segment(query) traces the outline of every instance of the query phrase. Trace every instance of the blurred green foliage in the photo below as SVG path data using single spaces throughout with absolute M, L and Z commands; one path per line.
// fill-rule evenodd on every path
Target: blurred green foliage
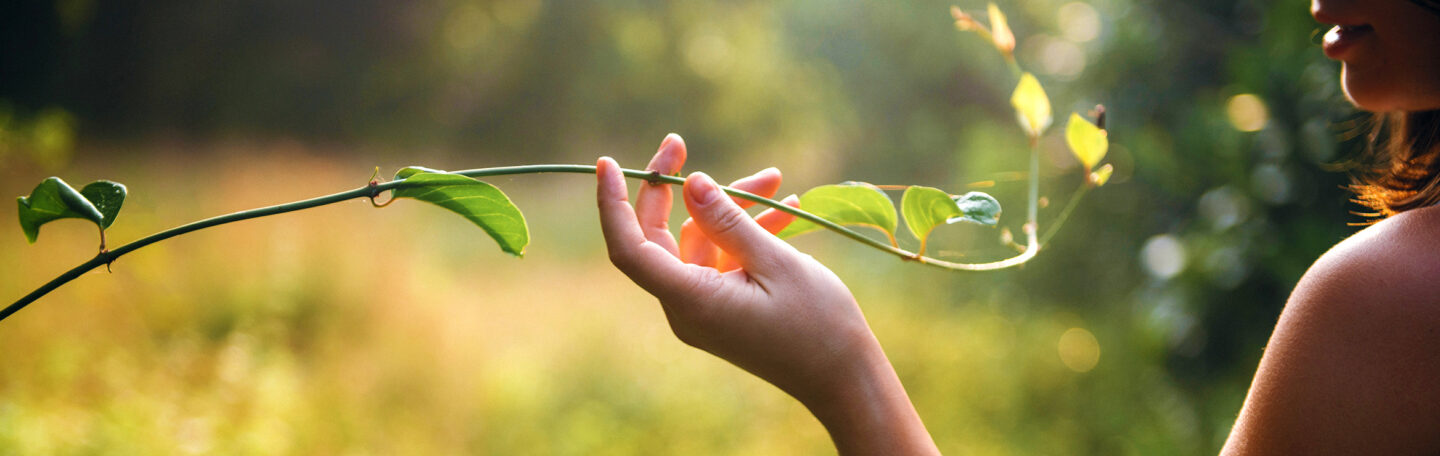
M 1023 201 L 1024 140 L 1007 100 L 1015 81 L 988 43 L 954 30 L 946 2 L 541 0 L 384 2 L 19 0 L 0 7 L 0 193 L 18 196 L 52 173 L 80 182 L 106 177 L 131 186 L 125 217 L 108 232 L 120 242 L 198 218 L 359 186 L 373 165 L 460 168 L 552 161 L 586 163 L 605 153 L 638 167 L 669 130 L 686 135 L 693 168 L 732 178 L 771 165 L 786 171 L 786 193 L 846 180 L 927 185 L 960 194 L 978 181 L 1010 208 Z M 528 214 L 534 242 L 523 261 L 501 255 L 464 220 L 417 205 L 397 205 L 378 213 L 363 202 L 230 226 L 156 245 L 116 263 L 114 274 L 90 274 L 0 325 L 0 454 L 176 453 L 823 454 L 832 451 L 819 424 L 780 392 L 673 339 L 656 305 L 604 261 L 586 179 L 559 175 L 494 180 Z M 1340 96 L 1337 65 L 1322 59 L 1304 1 L 1013 0 L 1001 3 L 1019 40 L 1015 56 L 1044 83 L 1057 114 L 1107 105 L 1114 177 L 1089 197 L 1037 260 L 1018 270 L 981 274 L 931 271 L 822 233 L 795 239 L 851 285 L 942 449 L 961 454 L 1213 454 L 1224 440 L 1286 295 L 1312 259 L 1353 230 L 1339 165 L 1357 145 L 1347 139 L 1362 122 Z M 26 245 L 11 211 L 0 211 L 0 295 L 17 297 L 93 254 L 93 231 L 79 223 L 47 225 L 43 253 Z M 1045 198 L 1060 203 L 1085 177 L 1057 134 L 1044 143 Z M 955 225 L 936 229 L 929 252 L 1003 253 L 994 228 Z M 980 12 L 983 2 L 962 0 L 959 7 Z M 1060 208 L 1042 209 L 1041 230 Z M 999 223 L 1018 233 L 1013 215 Z

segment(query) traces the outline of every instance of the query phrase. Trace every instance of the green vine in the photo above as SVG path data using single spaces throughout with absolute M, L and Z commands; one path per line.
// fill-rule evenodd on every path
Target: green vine
M 998 7 L 988 6 L 989 28 L 957 8 L 951 10 L 959 30 L 975 32 L 995 45 L 1019 80 L 1010 100 L 1029 140 L 1028 205 L 1023 229 L 1025 246 L 1015 245 L 1005 230 L 1001 242 L 1018 247 L 1018 255 L 993 262 L 963 263 L 926 256 L 926 240 L 937 226 L 961 222 L 997 226 L 1002 207 L 993 197 L 977 191 L 955 196 L 939 189 L 917 186 L 897 186 L 904 189 L 900 211 L 879 186 L 858 182 L 817 187 L 801 195 L 799 208 L 734 188 L 723 188 L 730 195 L 794 215 L 797 220 L 778 234 L 782 239 L 823 228 L 905 260 L 950 270 L 985 271 L 1019 266 L 1033 259 L 1090 189 L 1105 184 L 1113 169 L 1108 163 L 1099 167 L 1108 147 L 1103 108 L 1097 108 L 1095 124 L 1073 113 L 1066 130 L 1066 141 L 1085 170 L 1085 181 L 1044 236 L 1039 236 L 1039 140 L 1052 122 L 1050 102 L 1037 78 L 1021 70 L 1013 56 L 1015 39 Z M 95 181 L 78 191 L 57 177 L 46 178 L 26 197 L 19 197 L 19 222 L 30 243 L 36 242 L 41 225 L 70 217 L 92 221 L 100 230 L 100 248 L 96 256 L 56 277 L 0 311 L 0 321 L 83 274 L 141 248 L 186 233 L 234 222 L 307 209 L 365 197 L 376 207 L 384 207 L 399 198 L 410 198 L 434 204 L 463 216 L 484 230 L 505 252 L 521 257 L 530 239 L 524 216 L 501 190 L 477 179 L 492 176 L 549 173 L 595 174 L 597 167 L 587 165 L 545 164 L 449 171 L 412 167 L 401 169 L 391 181 L 380 182 L 373 176 L 367 186 L 325 196 L 217 216 L 168 229 L 108 250 L 104 231 L 114 222 L 128 192 L 123 185 L 108 181 Z M 649 171 L 622 169 L 624 176 L 654 185 L 682 185 L 685 179 Z M 903 214 L 906 226 L 920 242 L 915 252 L 902 249 L 896 241 L 897 213 Z M 881 230 L 889 240 L 884 242 L 851 229 L 857 225 Z M 375 199 L 388 190 L 392 197 L 383 204 Z

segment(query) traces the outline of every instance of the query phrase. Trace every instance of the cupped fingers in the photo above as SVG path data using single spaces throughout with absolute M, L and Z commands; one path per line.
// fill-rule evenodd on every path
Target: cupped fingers
M 666 251 L 659 245 L 646 239 L 637 221 L 633 208 L 629 205 L 624 177 L 615 161 L 608 157 L 602 157 L 597 163 L 597 201 L 602 229 L 610 259 L 614 265 L 639 285 L 656 296 L 669 295 L 690 286 L 697 271 L 687 267 L 671 253 Z
M 755 217 L 755 222 L 771 234 L 777 234 L 796 219 L 794 215 L 772 208 L 762 212 Z M 741 265 L 733 258 L 720 251 L 718 260 L 714 263 L 716 268 L 722 272 L 738 269 Z M 792 207 L 799 208 L 799 198 L 792 194 L 781 200 L 782 204 Z M 698 227 L 694 228 L 698 231 Z
M 683 192 L 687 209 L 704 235 L 725 253 L 734 257 L 754 278 L 783 272 L 795 252 L 791 247 L 768 232 L 734 202 L 726 198 L 717 184 L 703 173 L 694 173 L 687 180 Z
M 781 184 L 782 178 L 781 172 L 777 168 L 771 167 L 760 171 L 752 175 L 734 181 L 729 187 L 752 193 L 765 198 L 772 198 L 777 192 Z M 742 208 L 747 208 L 755 204 L 751 201 L 732 196 L 731 198 Z
M 717 246 L 707 238 L 693 219 L 686 219 L 682 224 L 680 232 L 679 247 L 680 258 L 682 262 L 708 267 L 715 267 L 721 254 Z
M 769 208 L 759 214 L 755 217 L 756 222 L 772 234 L 777 234 L 791 223 L 795 219 L 795 215 L 773 208 Z M 793 194 L 781 199 L 782 204 L 798 209 L 800 205 L 799 197 Z

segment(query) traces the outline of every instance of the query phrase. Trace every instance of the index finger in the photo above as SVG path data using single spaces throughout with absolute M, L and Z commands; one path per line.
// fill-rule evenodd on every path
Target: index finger
M 623 176 L 618 165 L 610 157 L 601 157 L 597 163 L 597 200 L 602 230 L 611 262 L 636 283 L 652 294 L 659 296 L 682 288 L 691 282 L 690 275 L 696 273 L 663 247 L 646 238 L 628 201 L 628 194 Z

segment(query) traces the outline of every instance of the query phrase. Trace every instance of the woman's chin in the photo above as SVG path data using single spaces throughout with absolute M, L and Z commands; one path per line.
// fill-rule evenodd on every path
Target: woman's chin
M 1359 109 L 1372 112 L 1417 111 L 1426 111 L 1440 109 L 1440 93 L 1424 84 L 1418 84 L 1422 87 L 1409 87 L 1404 84 L 1394 80 L 1393 75 L 1372 72 L 1356 71 L 1348 64 L 1342 70 L 1342 85 L 1346 98 Z
M 1366 111 L 1377 112 L 1384 112 L 1401 110 L 1400 104 L 1390 87 L 1382 81 L 1377 81 L 1374 74 L 1367 74 L 1363 71 L 1357 71 L 1348 64 L 1342 68 L 1342 87 L 1347 99 L 1358 108 Z

